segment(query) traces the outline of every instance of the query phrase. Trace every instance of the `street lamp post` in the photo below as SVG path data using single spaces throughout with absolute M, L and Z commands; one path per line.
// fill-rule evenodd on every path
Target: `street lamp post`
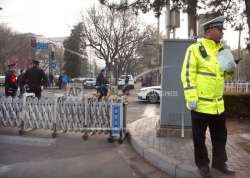
M 241 32 L 243 28 L 241 23 L 240 25 L 239 23 L 239 27 L 238 25 L 235 30 L 238 31 L 239 31 L 238 43 L 237 58 L 238 58 L 236 62 L 236 64 L 237 62 L 238 64 L 241 59 Z M 239 81 L 240 77 L 240 73 L 239 75 L 240 71 L 240 68 L 239 63 L 237 69 L 236 73 L 237 81 Z

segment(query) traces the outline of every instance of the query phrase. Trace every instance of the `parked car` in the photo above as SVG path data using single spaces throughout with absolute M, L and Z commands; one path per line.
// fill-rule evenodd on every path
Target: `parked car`
M 85 82 L 87 78 L 81 77 L 75 77 L 77 78 L 72 78 L 71 81 L 77 83 L 84 83 Z
M 83 85 L 85 89 L 86 88 L 87 90 L 87 88 L 91 89 L 96 88 L 96 78 L 90 78 L 86 79 L 86 80 Z
M 121 75 L 119 79 L 118 80 L 118 89 L 124 88 L 122 87 L 125 85 L 125 81 L 126 77 L 127 76 L 129 77 L 128 85 L 130 89 L 134 89 L 134 85 L 135 83 L 134 79 L 132 75 L 125 75 Z
M 5 80 L 5 76 L 0 76 L 0 86 L 4 86 Z
M 138 100 L 142 101 L 146 101 L 152 103 L 156 103 L 160 102 L 160 97 L 162 93 L 161 90 L 161 86 L 150 86 L 152 87 L 147 87 L 141 88 L 137 94 L 138 98 Z

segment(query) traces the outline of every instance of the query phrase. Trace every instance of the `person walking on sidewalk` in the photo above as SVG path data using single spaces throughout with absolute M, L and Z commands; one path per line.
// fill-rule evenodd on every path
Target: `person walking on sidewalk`
M 35 93 L 35 95 L 38 99 L 39 98 L 41 97 L 41 93 L 42 91 L 41 86 L 47 86 L 48 82 L 47 78 L 43 70 L 39 68 L 39 61 L 35 60 L 32 61 L 33 65 L 31 68 L 26 71 L 23 77 L 23 79 L 24 83 L 28 85 L 27 92 L 30 93 Z
M 96 81 L 97 93 L 99 94 L 98 99 L 99 102 L 101 100 L 103 96 L 107 96 L 108 90 L 106 86 L 107 83 L 108 85 L 108 81 L 104 75 L 104 69 L 101 69 L 101 70 L 98 75 L 96 79 Z
M 220 41 L 223 35 L 224 16 L 220 16 L 203 24 L 204 32 L 204 39 L 188 47 L 183 64 L 181 75 L 181 78 L 184 90 L 185 99 L 187 103 L 187 108 L 191 110 L 194 153 L 195 162 L 199 170 L 200 174 L 204 177 L 211 177 L 209 166 L 208 152 L 205 144 L 206 130 L 208 126 L 209 128 L 212 144 L 212 167 L 227 175 L 231 175 L 235 173 L 226 163 L 228 158 L 225 149 L 227 138 L 227 134 L 226 121 L 224 113 L 224 103 L 223 99 L 224 85 L 224 79 L 229 78 L 233 75 L 236 65 L 233 60 L 234 59 L 227 61 L 224 55 L 224 62 L 219 54 L 230 53 L 226 55 L 232 56 L 229 50 L 223 48 L 223 45 Z

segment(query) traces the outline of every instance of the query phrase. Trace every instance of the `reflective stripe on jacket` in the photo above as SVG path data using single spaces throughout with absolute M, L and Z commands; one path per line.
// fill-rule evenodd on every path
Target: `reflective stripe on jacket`
M 195 111 L 203 113 L 212 114 L 219 114 L 224 112 L 224 103 L 223 99 L 224 85 L 224 79 L 233 75 L 233 73 L 226 73 L 220 69 L 220 64 L 216 56 L 217 52 L 224 46 L 218 42 L 218 44 L 211 40 L 207 39 L 203 39 L 202 41 L 191 45 L 187 50 L 186 53 L 182 68 L 181 77 L 182 82 L 184 91 L 185 98 L 187 102 L 197 101 L 197 108 Z M 207 53 L 207 57 L 203 57 L 199 49 L 202 44 Z

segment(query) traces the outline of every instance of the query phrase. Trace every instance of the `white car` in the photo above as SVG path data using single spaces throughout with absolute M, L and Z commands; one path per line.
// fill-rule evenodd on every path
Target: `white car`
M 134 83 L 135 83 L 134 79 L 132 75 L 121 75 L 119 79 L 118 80 L 118 89 L 124 88 L 122 87 L 126 84 L 125 83 L 126 76 L 130 77 L 129 78 L 128 84 L 130 89 L 134 89 Z
M 83 83 L 88 79 L 90 78 L 80 77 L 76 77 L 78 78 L 72 78 L 71 81 L 77 83 Z
M 84 88 L 88 88 L 91 89 L 96 88 L 96 78 L 90 78 L 86 79 L 86 80 L 83 85 L 84 85 Z
M 5 82 L 5 76 L 0 76 L 0 86 L 4 86 Z
M 160 102 L 161 90 L 161 86 L 153 86 L 149 87 L 145 87 L 140 89 L 139 93 L 137 93 L 138 99 L 138 100 L 142 101 L 146 101 L 152 103 L 156 103 Z

